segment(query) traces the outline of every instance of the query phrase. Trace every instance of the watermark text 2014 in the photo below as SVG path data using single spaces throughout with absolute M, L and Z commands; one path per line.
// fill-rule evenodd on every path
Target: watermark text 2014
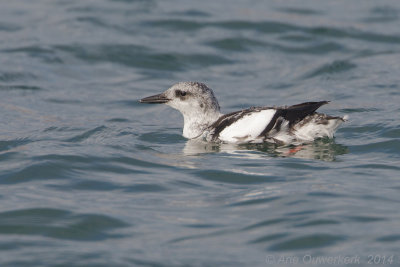
M 369 255 L 366 257 L 360 257 L 359 255 L 347 256 L 349 255 L 326 256 L 306 254 L 302 256 L 286 255 L 267 255 L 264 261 L 268 264 L 283 265 L 283 266 L 300 264 L 313 265 L 364 265 L 388 265 L 395 264 L 399 263 L 394 255 Z

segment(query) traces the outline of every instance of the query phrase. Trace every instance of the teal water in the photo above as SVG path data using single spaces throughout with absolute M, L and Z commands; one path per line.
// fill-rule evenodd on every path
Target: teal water
M 0 266 L 331 266 L 400 265 L 400 174 L 400 75 L 400 3 L 396 1 L 217 1 L 101 0 L 95 1 L 61 0 L 1 1 L 0 16 L 0 218 Z M 300 149 L 262 145 L 200 145 L 189 142 L 181 136 L 182 118 L 178 112 L 161 105 L 144 105 L 137 102 L 140 98 L 162 92 L 177 81 L 201 81 L 213 88 L 224 113 L 251 106 L 294 104 L 307 101 L 330 100 L 320 111 L 334 115 L 350 115 L 349 121 L 338 130 L 335 140 L 319 140 Z M 350 265 L 340 261 L 321 264 L 322 257 L 351 257 Z

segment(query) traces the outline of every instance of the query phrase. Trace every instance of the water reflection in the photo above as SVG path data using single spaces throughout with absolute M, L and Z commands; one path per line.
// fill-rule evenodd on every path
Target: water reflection
M 308 159 L 314 159 L 326 161 L 332 161 L 336 160 L 336 156 L 348 153 L 348 147 L 336 143 L 331 139 L 320 139 L 308 144 L 284 146 L 278 146 L 274 144 L 262 143 L 264 144 L 247 144 L 243 145 L 227 144 L 216 144 L 190 140 L 186 142 L 183 152 L 186 156 L 208 153 L 226 153 L 230 156 L 243 157 L 251 159 L 259 159 L 269 157 L 288 157 Z

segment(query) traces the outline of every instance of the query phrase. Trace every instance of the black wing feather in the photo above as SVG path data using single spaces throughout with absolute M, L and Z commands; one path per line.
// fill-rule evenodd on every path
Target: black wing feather
M 320 101 L 318 102 L 307 102 L 287 107 L 282 109 L 284 119 L 289 121 L 289 125 L 292 125 L 297 122 L 314 113 L 321 106 L 329 103 L 329 101 Z
M 281 107 L 276 109 L 276 113 L 267 126 L 262 132 L 259 136 L 266 136 L 268 132 L 270 132 L 274 127 L 275 129 L 280 128 L 283 120 L 278 118 L 282 118 L 285 120 L 289 121 L 289 127 L 291 127 L 297 122 L 302 120 L 309 115 L 313 114 L 318 108 L 325 104 L 329 103 L 329 101 L 320 101 L 318 102 L 307 102 L 286 107 Z

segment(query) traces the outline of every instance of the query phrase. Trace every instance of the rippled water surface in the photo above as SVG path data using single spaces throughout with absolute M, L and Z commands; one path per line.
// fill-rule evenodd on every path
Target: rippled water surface
M 1 1 L 0 16 L 0 97 L 0 266 L 265 266 L 316 265 L 317 257 L 355 257 L 352 265 L 383 264 L 392 256 L 392 265 L 400 265 L 400 152 L 400 125 L 400 3 L 396 1 L 250 1 L 71 0 Z M 276 147 L 268 145 L 201 145 L 187 141 L 181 136 L 182 118 L 178 112 L 161 105 L 144 105 L 137 102 L 140 98 L 162 92 L 177 81 L 202 81 L 214 90 L 224 113 L 251 106 L 294 104 L 307 101 L 328 100 L 333 101 L 320 110 L 333 115 L 349 115 L 351 119 L 338 130 L 335 140 L 321 140 L 299 147 Z M 332 265 L 347 265 L 339 260 Z

